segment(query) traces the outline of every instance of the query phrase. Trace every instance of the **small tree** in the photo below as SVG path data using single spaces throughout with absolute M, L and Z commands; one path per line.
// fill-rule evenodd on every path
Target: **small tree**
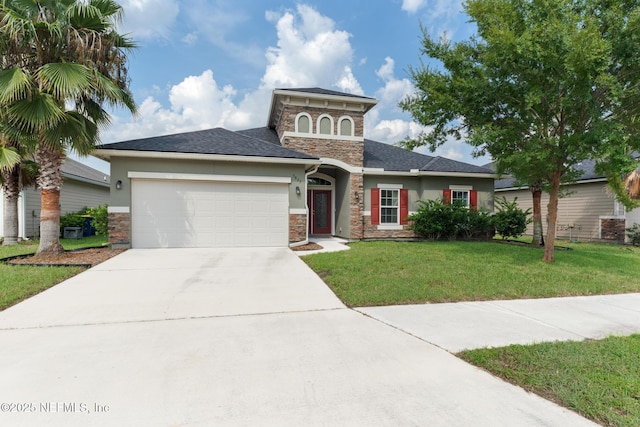
M 517 196 L 511 203 L 504 197 L 498 199 L 496 199 L 496 203 L 498 206 L 498 211 L 493 218 L 493 222 L 496 232 L 502 236 L 502 239 L 515 238 L 523 235 L 526 230 L 527 224 L 531 221 L 527 218 L 531 213 L 531 208 L 524 211 L 520 209 L 517 203 Z
M 561 184 L 575 180 L 579 162 L 592 159 L 614 184 L 634 168 L 629 153 L 640 148 L 640 36 L 640 0 L 612 0 L 605 2 L 594 0 L 469 0 L 464 3 L 465 11 L 477 26 L 478 35 L 457 44 L 445 39 L 435 40 L 424 30 L 423 54 L 439 62 L 438 66 L 426 66 L 411 70 L 416 92 L 401 103 L 402 107 L 429 130 L 416 139 L 404 141 L 407 148 L 427 145 L 433 150 L 451 138 L 466 138 L 478 154 L 488 153 L 518 179 L 528 185 L 543 184 L 549 194 L 547 233 L 543 261 L 550 262 L 554 260 L 554 244 Z M 621 185 L 614 185 L 617 194 Z

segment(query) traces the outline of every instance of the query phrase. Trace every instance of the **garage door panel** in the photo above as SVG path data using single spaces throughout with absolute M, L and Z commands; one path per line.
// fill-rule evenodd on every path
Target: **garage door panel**
M 288 189 L 286 184 L 272 184 L 155 180 L 133 179 L 132 184 L 132 246 L 137 247 L 224 247 L 247 246 L 288 246 Z

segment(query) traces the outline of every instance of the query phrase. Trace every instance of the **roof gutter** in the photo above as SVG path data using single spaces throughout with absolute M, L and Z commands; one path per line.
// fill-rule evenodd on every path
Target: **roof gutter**
M 314 158 L 307 159 L 275 157 L 246 156 L 238 155 L 205 154 L 195 153 L 163 152 L 149 151 L 120 150 L 106 149 L 97 149 L 91 154 L 101 159 L 108 161 L 112 157 L 123 157 L 136 158 L 159 159 L 202 160 L 236 162 L 283 164 L 296 164 L 308 166 L 321 164 L 320 159 Z
M 363 175 L 378 176 L 406 176 L 417 177 L 421 176 L 448 177 L 484 178 L 498 179 L 499 175 L 495 174 L 485 173 L 454 172 L 421 171 L 417 170 L 405 171 L 389 171 L 379 168 L 363 168 Z

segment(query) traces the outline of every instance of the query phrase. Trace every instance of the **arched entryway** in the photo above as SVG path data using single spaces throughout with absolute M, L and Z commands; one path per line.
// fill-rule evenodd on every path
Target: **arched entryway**
M 309 177 L 307 183 L 307 202 L 309 210 L 309 235 L 335 235 L 335 178 L 324 174 L 318 173 Z

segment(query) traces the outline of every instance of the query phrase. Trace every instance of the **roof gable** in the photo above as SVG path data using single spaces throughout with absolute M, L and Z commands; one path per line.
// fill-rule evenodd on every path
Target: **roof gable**
M 62 163 L 61 170 L 64 176 L 73 179 L 78 179 L 84 181 L 91 181 L 99 184 L 108 185 L 110 182 L 110 176 L 104 173 L 90 167 L 72 159 L 68 158 Z

